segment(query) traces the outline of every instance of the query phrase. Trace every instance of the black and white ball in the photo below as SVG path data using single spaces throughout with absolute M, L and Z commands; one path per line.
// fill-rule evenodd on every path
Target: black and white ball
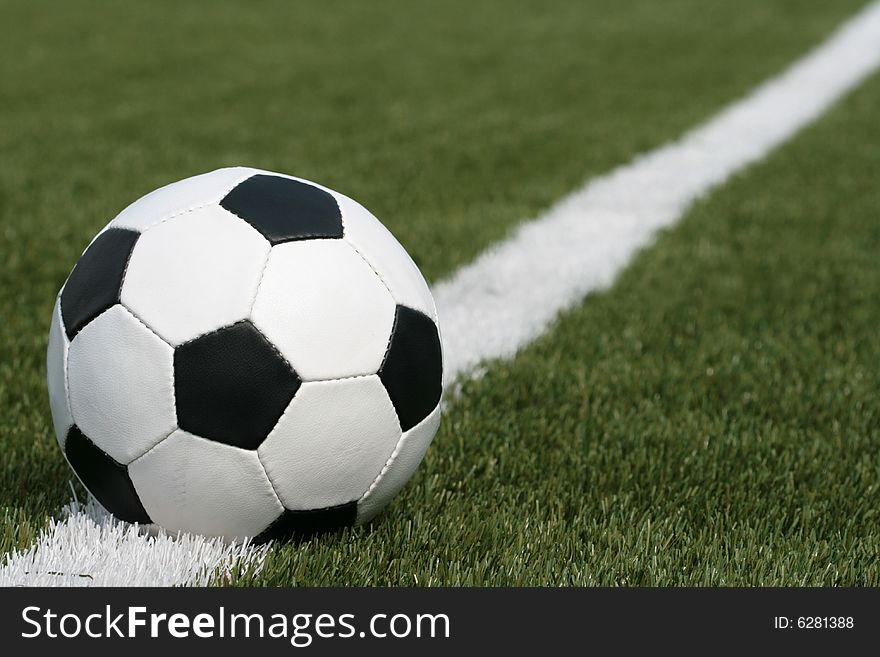
M 423 276 L 403 248 L 373 215 L 355 201 L 320 185 L 285 175 L 246 168 L 227 168 L 180 181 L 152 192 L 126 208 L 101 231 L 84 252 L 59 293 L 51 325 L 48 352 L 48 385 L 56 435 L 72 469 L 97 500 L 119 519 L 234 540 L 249 537 L 268 540 L 366 522 L 378 513 L 411 477 L 439 426 L 442 357 L 435 305 Z

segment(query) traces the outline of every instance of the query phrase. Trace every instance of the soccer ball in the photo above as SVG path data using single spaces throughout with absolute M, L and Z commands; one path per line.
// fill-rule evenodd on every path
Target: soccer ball
M 367 522 L 382 509 L 414 473 L 440 422 L 442 354 L 435 305 L 423 276 L 403 248 L 372 214 L 350 198 L 309 181 L 251 168 L 227 168 L 179 181 L 150 193 L 126 208 L 97 235 L 78 261 L 57 297 L 51 325 L 47 358 L 48 387 L 56 435 L 67 460 L 82 483 L 107 510 L 122 520 L 235 540 L 251 537 L 261 542 Z

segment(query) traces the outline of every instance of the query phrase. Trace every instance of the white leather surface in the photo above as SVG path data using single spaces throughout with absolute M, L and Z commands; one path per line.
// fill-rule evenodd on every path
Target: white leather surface
M 68 382 L 72 415 L 77 425 L 92 442 L 120 463 L 126 464 L 143 453 L 176 428 L 176 418 L 173 395 L 173 353 L 171 347 L 156 336 L 122 306 L 117 304 L 87 325 L 75 336 L 69 348 L 68 367 Z
M 256 452 L 218 443 L 178 430 L 129 466 L 129 473 L 141 501 L 153 521 L 168 530 L 196 532 L 211 536 L 221 536 L 229 540 L 256 536 L 281 514 L 283 509 L 268 480 Z
M 342 211 L 344 227 L 344 239 L 353 245 L 356 249 L 375 269 L 389 288 L 396 302 L 422 312 L 437 321 L 437 314 L 432 295 L 420 271 L 404 248 L 379 220 L 355 200 L 333 192 Z
M 217 170 L 178 181 L 155 190 L 137 200 L 126 208 L 109 224 L 113 227 L 128 228 L 142 232 L 171 215 L 209 203 L 218 203 L 234 186 L 254 173 L 255 170 L 243 167 L 232 167 Z
M 63 451 L 67 433 L 73 422 L 68 403 L 66 384 L 66 374 L 68 350 L 69 343 L 64 330 L 60 309 L 60 297 L 56 301 L 50 327 L 47 352 L 47 380 L 50 405 L 56 437 Z
M 361 499 L 358 504 L 356 524 L 361 524 L 367 522 L 380 512 L 403 487 L 411 477 L 421 462 L 439 426 L 441 414 L 440 404 L 420 423 L 412 428 L 403 435 L 389 462 L 371 488 Z
M 149 229 L 137 240 L 123 283 L 121 301 L 167 341 L 175 345 L 248 317 L 269 248 L 269 242 L 245 222 L 218 206 L 212 205 L 173 218 Z
M 319 380 L 376 373 L 386 352 L 394 317 L 395 303 L 379 278 L 350 245 L 339 239 L 297 241 L 276 245 L 271 251 L 252 313 L 253 322 L 278 348 L 303 380 Z
M 350 502 L 360 498 L 380 471 L 394 449 L 401 433 L 395 411 L 377 375 L 360 378 L 304 383 L 273 430 L 257 451 L 277 494 L 287 509 L 316 509 Z

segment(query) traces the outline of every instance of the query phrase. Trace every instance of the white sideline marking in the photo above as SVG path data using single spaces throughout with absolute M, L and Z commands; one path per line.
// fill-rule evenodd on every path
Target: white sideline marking
M 827 41 L 781 74 L 678 140 L 594 180 L 556 204 L 541 217 L 520 227 L 509 239 L 492 248 L 434 288 L 446 355 L 445 384 L 465 372 L 472 372 L 483 360 L 509 357 L 544 332 L 561 311 L 579 302 L 587 293 L 606 288 L 637 251 L 650 243 L 658 229 L 674 224 L 695 200 L 750 164 L 756 162 L 825 112 L 830 106 L 880 66 L 880 3 L 874 3 L 851 19 Z
M 214 577 L 238 565 L 260 569 L 268 546 L 226 545 L 220 540 L 185 534 L 172 537 L 162 531 L 148 536 L 142 528 L 116 520 L 91 498 L 85 506 L 74 501 L 63 510 L 61 520 L 52 520 L 35 545 L 23 552 L 12 552 L 6 556 L 6 563 L 0 570 L 0 586 L 140 586 L 208 585 Z
M 434 287 L 446 353 L 444 385 L 448 387 L 458 376 L 474 373 L 483 360 L 510 357 L 546 330 L 560 312 L 579 302 L 587 293 L 607 287 L 638 250 L 650 243 L 658 229 L 674 224 L 695 200 L 782 144 L 880 67 L 880 3 L 872 3 L 843 26 L 824 43 L 789 68 L 684 137 L 588 183 L 462 269 Z M 235 564 L 259 568 L 266 551 L 252 547 L 237 548 L 189 535 L 173 540 L 163 535 L 145 537 L 132 527 L 109 519 L 94 506 L 84 511 L 73 507 L 65 519 L 52 523 L 34 546 L 21 553 L 10 553 L 0 571 L 0 585 L 197 585 L 206 583 L 213 574 Z

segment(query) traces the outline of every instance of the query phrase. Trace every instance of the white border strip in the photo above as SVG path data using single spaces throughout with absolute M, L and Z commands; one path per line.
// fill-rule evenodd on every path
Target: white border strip
M 677 141 L 593 181 L 571 195 L 434 288 L 444 338 L 446 386 L 462 375 L 473 374 L 484 360 L 509 357 L 544 332 L 560 312 L 579 302 L 587 293 L 607 287 L 638 250 L 649 244 L 658 229 L 674 224 L 695 200 L 765 155 L 824 113 L 830 106 L 880 66 L 880 3 L 873 3 L 849 21 L 826 42 L 786 71 Z M 202 585 L 213 575 L 233 566 L 259 568 L 266 551 L 250 547 L 236 548 L 194 536 L 146 536 L 92 508 L 83 510 L 73 507 L 61 522 L 54 522 L 31 549 L 10 554 L 0 569 L 0 585 Z

